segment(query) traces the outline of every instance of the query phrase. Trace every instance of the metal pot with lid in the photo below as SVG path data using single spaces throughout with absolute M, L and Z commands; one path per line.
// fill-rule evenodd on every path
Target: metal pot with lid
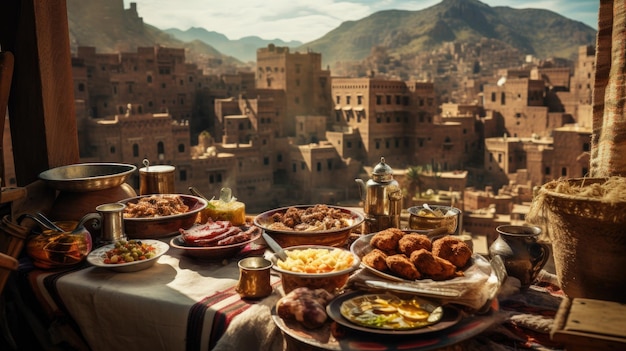
M 366 183 L 360 179 L 355 179 L 360 189 L 361 199 L 364 204 L 365 221 L 364 230 L 367 233 L 375 232 L 392 227 L 400 228 L 400 217 L 402 206 L 402 193 L 398 182 L 393 179 L 393 169 L 387 165 L 384 157 L 381 157 L 381 161 L 375 166 L 372 172 L 371 177 Z

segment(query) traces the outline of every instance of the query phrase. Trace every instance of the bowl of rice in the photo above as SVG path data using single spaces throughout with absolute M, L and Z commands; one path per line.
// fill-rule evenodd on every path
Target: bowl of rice
M 360 260 L 358 256 L 350 251 L 345 249 L 330 246 L 314 245 L 300 245 L 283 249 L 286 256 L 283 260 L 276 254 L 272 255 L 270 259 L 273 265 L 272 269 L 280 273 L 282 286 L 285 294 L 299 287 L 306 287 L 312 289 L 324 289 L 331 293 L 334 293 L 343 288 L 347 282 L 350 274 L 358 268 L 360 264 Z

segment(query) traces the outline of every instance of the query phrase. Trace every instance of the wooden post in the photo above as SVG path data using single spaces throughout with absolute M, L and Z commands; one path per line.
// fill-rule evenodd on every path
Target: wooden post
M 17 186 L 24 186 L 36 181 L 40 172 L 50 168 L 78 162 L 79 156 L 77 130 L 75 115 L 67 9 L 65 0 L 2 0 L 0 4 L 0 46 L 2 51 L 11 51 L 15 59 L 14 70 L 9 100 L 9 112 Z

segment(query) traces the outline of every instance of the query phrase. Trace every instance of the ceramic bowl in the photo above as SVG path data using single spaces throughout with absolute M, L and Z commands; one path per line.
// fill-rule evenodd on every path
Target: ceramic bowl
M 270 259 L 273 265 L 272 269 L 278 272 L 281 276 L 281 281 L 283 289 L 286 294 L 299 287 L 307 287 L 311 289 L 317 289 L 322 288 L 333 294 L 345 286 L 351 273 L 357 269 L 360 264 L 360 260 L 358 256 L 348 250 L 330 246 L 314 245 L 301 245 L 287 248 L 283 251 L 288 255 L 294 252 L 303 252 L 303 250 L 314 249 L 326 250 L 329 254 L 333 252 L 342 254 L 351 259 L 351 263 L 347 266 L 339 270 L 334 270 L 329 272 L 319 273 L 296 272 L 282 267 L 279 263 L 280 259 L 277 254 L 273 254 Z
M 351 232 L 360 226 L 364 220 L 364 216 L 361 212 L 344 207 L 325 205 L 332 211 L 336 211 L 346 217 L 346 227 L 330 229 L 322 230 L 313 230 L 305 231 L 278 229 L 272 227 L 275 217 L 284 215 L 287 210 L 291 208 L 298 210 L 314 209 L 315 205 L 295 205 L 297 206 L 284 207 L 271 210 L 257 215 L 254 219 L 254 223 L 262 229 L 277 242 L 281 247 L 287 247 L 301 245 L 312 245 L 341 246 L 346 244 Z
M 167 252 L 169 248 L 168 244 L 158 240 L 141 240 L 142 243 L 153 246 L 155 255 L 152 257 L 147 259 L 130 262 L 113 264 L 111 263 L 105 263 L 106 252 L 114 248 L 116 244 L 108 244 L 92 251 L 87 257 L 87 261 L 91 264 L 98 267 L 105 268 L 113 271 L 126 273 L 127 272 L 134 272 L 143 270 L 153 266 L 160 257 Z

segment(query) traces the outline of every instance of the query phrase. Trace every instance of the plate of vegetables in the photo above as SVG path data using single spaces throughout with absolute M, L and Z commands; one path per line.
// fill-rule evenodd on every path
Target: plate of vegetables
M 388 293 L 378 294 L 369 294 L 359 291 L 345 294 L 333 300 L 327 307 L 328 316 L 338 323 L 352 329 L 373 333 L 397 335 L 405 334 L 410 335 L 434 332 L 449 328 L 460 321 L 461 315 L 457 309 L 447 306 L 443 306 L 415 295 L 400 296 Z
M 132 240 L 119 240 L 112 244 L 106 245 L 92 251 L 87 257 L 87 261 L 93 265 L 99 267 L 107 268 L 119 272 L 132 272 L 142 270 L 151 267 L 157 260 L 161 256 L 168 251 L 169 247 L 167 243 L 157 240 Z

